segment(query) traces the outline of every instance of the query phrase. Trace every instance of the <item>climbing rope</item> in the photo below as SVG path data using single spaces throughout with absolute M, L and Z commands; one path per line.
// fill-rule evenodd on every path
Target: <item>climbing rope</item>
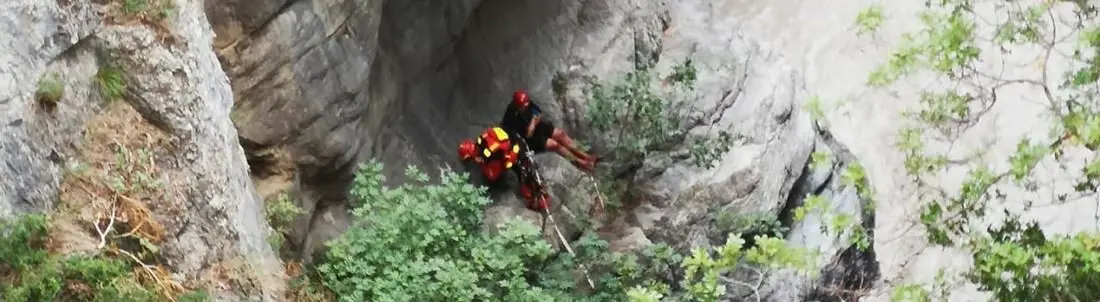
M 536 196 L 533 198 L 542 198 L 543 202 L 548 195 L 546 188 L 538 171 L 538 166 L 533 157 L 534 155 L 523 138 L 520 136 L 519 141 L 521 142 L 527 165 L 524 166 L 526 174 L 524 178 L 529 178 L 534 180 L 536 192 L 531 192 L 531 196 Z M 572 257 L 577 258 L 576 254 L 551 214 L 549 204 L 542 203 L 543 220 L 540 234 L 545 234 L 546 223 L 549 222 L 561 244 Z M 591 278 L 587 267 L 582 263 L 577 262 L 590 288 L 595 289 L 595 285 Z M 570 211 L 566 210 L 566 214 L 573 215 Z
M 546 221 L 549 221 L 562 245 L 567 251 L 571 255 L 575 258 L 577 258 L 576 253 L 572 249 L 569 243 L 559 228 L 548 208 L 544 208 L 544 214 L 545 216 L 543 224 L 544 225 L 543 229 L 545 229 Z M 596 288 L 591 278 L 588 270 L 584 264 L 578 262 L 578 265 L 584 275 L 587 282 L 591 289 L 595 289 Z

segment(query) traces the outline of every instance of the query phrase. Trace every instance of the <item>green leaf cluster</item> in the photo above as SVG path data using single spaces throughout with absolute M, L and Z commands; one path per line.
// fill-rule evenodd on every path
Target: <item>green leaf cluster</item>
M 695 100 L 682 100 L 682 96 L 693 96 L 694 86 L 698 72 L 690 58 L 674 67 L 672 72 L 659 80 L 655 72 L 647 68 L 640 67 L 628 72 L 622 80 L 607 84 L 596 82 L 590 88 L 590 99 L 587 103 L 586 122 L 597 137 L 601 138 L 613 158 L 635 161 L 641 161 L 653 150 L 668 150 L 678 144 L 686 144 L 693 163 L 700 167 L 711 169 L 723 154 L 729 151 L 734 141 L 733 135 L 726 131 L 719 131 L 716 137 L 687 134 L 688 128 L 695 123 L 688 105 Z
M 1055 2 L 1037 1 L 1032 3 L 940 0 L 926 3 L 927 9 L 919 14 L 924 29 L 903 36 L 904 41 L 868 79 L 868 86 L 884 88 L 917 72 L 929 73 L 946 83 L 946 89 L 926 90 L 919 95 L 919 108 L 907 113 L 914 123 L 899 130 L 896 146 L 905 154 L 905 169 L 913 180 L 933 194 L 927 194 L 919 217 L 930 243 L 964 249 L 973 254 L 974 266 L 960 275 L 999 301 L 1094 301 L 1100 286 L 1097 270 L 1100 253 L 1095 232 L 1064 235 L 1045 235 L 1036 222 L 1021 218 L 1021 213 L 995 207 L 1031 209 L 1035 193 L 1042 189 L 1053 189 L 1052 202 L 1095 196 L 1100 179 L 1100 165 L 1094 157 L 1100 145 L 1100 117 L 1097 112 L 1097 81 L 1100 77 L 1100 30 L 1095 25 L 1096 5 L 1080 1 L 1057 3 L 1073 10 L 1072 16 L 1054 13 Z M 1046 104 L 1048 111 L 1039 114 L 1056 118 L 1049 137 L 1022 137 L 1016 143 L 1015 152 L 1000 164 L 979 163 L 968 168 L 965 180 L 956 188 L 939 188 L 926 180 L 956 165 L 975 164 L 968 158 L 955 158 L 944 152 L 931 152 L 928 146 L 951 142 L 998 105 L 998 96 L 1013 85 L 1042 92 L 1024 97 Z M 1040 49 L 1041 53 L 1033 64 L 1035 74 L 1018 78 L 1003 78 L 978 67 L 979 63 L 999 54 L 983 54 L 977 45 L 986 43 L 1006 54 L 1018 49 Z M 1043 162 L 1062 167 L 1056 174 L 1073 178 L 1072 190 L 1060 190 L 1057 183 L 1044 183 L 1032 171 Z M 894 288 L 893 301 L 931 301 L 934 295 L 922 285 L 908 284 Z M 1072 150 L 1090 152 L 1091 157 L 1080 170 L 1065 168 L 1064 155 Z M 1053 59 L 1067 62 L 1074 67 L 1060 78 L 1046 67 Z M 1072 53 L 1053 49 L 1055 44 L 1077 37 L 1079 44 Z M 1004 211 L 1003 219 L 991 227 L 984 226 L 994 211 Z M 977 7 L 996 10 L 998 18 L 990 19 L 976 12 Z M 1029 193 L 1018 196 L 1006 193 L 1008 187 Z M 946 290 L 939 288 L 937 296 L 944 300 Z
M 83 255 L 61 256 L 48 253 L 45 245 L 49 229 L 49 220 L 45 215 L 23 215 L 15 219 L 0 221 L 0 278 L 0 300 L 9 301 L 116 301 L 128 302 L 160 301 L 161 297 L 153 290 L 137 282 L 133 275 L 131 266 L 124 261 L 98 255 Z
M 395 187 L 384 186 L 383 167 L 377 161 L 359 167 L 351 192 L 356 207 L 353 211 L 355 222 L 346 233 L 328 243 L 329 249 L 315 269 L 321 283 L 342 301 L 452 301 L 456 300 L 509 301 L 715 301 L 724 287 L 717 277 L 738 267 L 769 266 L 812 268 L 813 255 L 807 251 L 788 247 L 782 239 L 764 236 L 756 236 L 756 247 L 744 248 L 739 234 L 733 233 L 725 246 L 714 248 L 699 247 L 689 257 L 685 257 L 669 246 L 662 244 L 652 245 L 638 252 L 626 253 L 611 252 L 607 242 L 590 233 L 571 243 L 577 255 L 553 251 L 536 226 L 527 221 L 516 219 L 507 221 L 495 233 L 483 230 L 483 207 L 490 203 L 483 188 L 471 186 L 461 174 L 446 172 L 437 183 L 413 167 L 406 169 L 407 182 Z M 589 290 L 577 270 L 583 263 L 597 287 Z

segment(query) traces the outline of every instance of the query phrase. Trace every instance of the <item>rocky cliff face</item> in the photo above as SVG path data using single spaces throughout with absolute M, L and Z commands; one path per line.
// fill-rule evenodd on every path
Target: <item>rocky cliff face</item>
M 644 187 L 642 198 L 600 231 L 619 250 L 641 247 L 653 241 L 675 242 L 683 248 L 724 239 L 712 220 L 715 212 L 750 212 L 783 217 L 808 191 L 834 196 L 839 211 L 861 214 L 864 202 L 836 179 L 841 167 L 852 161 L 840 145 L 820 133 L 798 106 L 807 95 L 802 74 L 781 53 L 745 36 L 725 6 L 695 0 L 672 3 L 644 0 L 584 1 L 384 1 L 380 0 L 180 1 L 165 28 L 115 20 L 110 10 L 120 8 L 79 2 L 19 3 L 0 9 L 0 18 L 14 30 L 0 32 L 4 45 L 0 110 L 0 172 L 14 176 L 0 184 L 0 215 L 47 210 L 75 194 L 66 184 L 70 168 L 78 163 L 104 168 L 92 150 L 150 149 L 160 159 L 147 167 L 168 185 L 143 199 L 164 228 L 166 263 L 184 280 L 210 280 L 223 300 L 235 300 L 234 295 L 269 301 L 281 291 L 277 281 L 259 277 L 280 275 L 282 269 L 265 242 L 268 227 L 261 217 L 260 201 L 282 191 L 291 192 L 307 212 L 289 237 L 307 255 L 347 226 L 345 192 L 356 164 L 377 157 L 395 172 L 407 164 L 454 167 L 454 146 L 459 140 L 498 120 L 513 88 L 526 88 L 578 137 L 585 137 L 583 88 L 594 78 L 612 78 L 639 64 L 667 71 L 672 63 L 691 56 L 700 70 L 694 114 L 701 122 L 685 130 L 706 135 L 726 129 L 741 138 L 715 168 L 703 170 L 686 163 L 681 146 L 643 164 L 636 180 Z M 850 241 L 826 239 L 813 219 L 792 224 L 791 241 L 824 249 L 825 281 L 841 288 L 864 287 L 852 278 L 878 278 L 874 257 L 852 251 Z M 575 170 L 552 155 L 540 156 L 558 201 L 583 210 L 591 201 L 590 184 Z M 783 275 L 770 278 L 769 298 L 786 302 L 814 293 L 818 281 Z M 94 79 L 105 66 L 125 71 L 124 103 L 107 104 Z M 35 101 L 33 80 L 56 72 L 67 92 L 50 112 Z M 491 217 L 533 216 L 513 198 L 498 195 L 499 202 L 487 210 Z M 831 169 L 807 170 L 810 152 L 827 148 L 837 151 Z M 857 214 L 863 224 L 873 224 L 872 218 Z
M 610 31 L 597 32 L 593 29 L 619 25 L 627 16 L 626 3 L 604 4 L 570 1 L 549 3 L 530 1 L 395 2 L 391 1 L 305 1 L 250 3 L 243 1 L 235 5 L 208 4 L 207 10 L 219 35 L 216 47 L 234 84 L 237 101 L 235 115 L 244 146 L 255 154 L 271 148 L 283 148 L 291 153 L 299 180 L 296 190 L 305 210 L 315 214 L 302 220 L 291 241 L 304 244 L 309 251 L 341 231 L 347 219 L 343 198 L 355 164 L 370 158 L 379 158 L 397 172 L 407 164 L 455 164 L 454 149 L 459 140 L 498 120 L 513 88 L 524 87 L 546 102 L 552 99 L 549 80 L 574 50 L 569 46 L 587 39 L 607 40 L 618 33 Z M 504 203 L 505 207 L 518 211 L 516 203 Z
M 679 156 L 646 164 L 640 177 L 647 189 L 646 200 L 614 222 L 603 232 L 621 249 L 639 247 L 653 240 L 683 243 L 684 247 L 712 242 L 720 237 L 710 221 L 715 211 L 768 213 L 777 217 L 790 202 L 801 198 L 796 187 L 818 139 L 814 127 L 798 105 L 807 96 L 800 73 L 782 55 L 740 35 L 739 26 L 721 10 L 698 0 L 667 3 L 656 1 L 422 1 L 418 2 L 326 0 L 261 2 L 244 0 L 226 4 L 208 3 L 206 10 L 219 34 L 215 46 L 233 83 L 236 100 L 234 117 L 246 150 L 259 162 L 268 149 L 286 149 L 297 170 L 297 182 L 290 187 L 308 212 L 291 237 L 303 250 L 311 251 L 346 227 L 345 190 L 355 163 L 378 157 L 393 170 L 408 164 L 453 165 L 453 147 L 461 139 L 498 120 L 513 88 L 527 88 L 578 136 L 584 137 L 582 90 L 593 77 L 612 78 L 639 64 L 656 64 L 659 70 L 667 70 L 672 62 L 691 56 L 700 68 L 696 112 L 704 122 L 688 130 L 706 134 L 728 129 L 743 138 L 715 169 L 695 169 Z M 542 157 L 560 202 L 587 205 L 591 197 L 564 189 L 588 187 L 574 170 L 551 156 Z M 490 217 L 529 215 L 514 199 L 505 198 L 488 210 Z M 848 245 L 834 241 L 823 259 L 835 260 Z M 849 210 L 859 213 L 859 198 L 853 198 Z M 683 148 L 666 151 L 672 155 L 685 153 Z
M 167 265 L 179 284 L 212 288 L 214 296 L 229 300 L 270 300 L 280 295 L 282 267 L 265 240 L 267 232 L 260 201 L 248 177 L 248 167 L 229 116 L 233 94 L 210 46 L 213 34 L 199 1 L 176 1 L 168 23 L 145 25 L 121 13 L 117 5 L 101 5 L 80 1 L 19 1 L 7 3 L 0 10 L 0 19 L 6 29 L 0 33 L 3 86 L 0 107 L 0 158 L 4 181 L 0 183 L 1 216 L 63 208 L 54 218 L 59 227 L 72 224 L 78 234 L 116 205 L 148 214 L 149 239 L 159 244 Z M 35 96 L 44 86 L 40 79 L 60 84 L 63 94 L 51 103 Z M 82 250 L 81 237 L 70 233 L 64 238 L 54 238 L 63 249 Z M 160 184 L 155 188 L 137 189 L 136 173 L 143 175 L 143 182 Z M 98 180 L 121 179 L 123 189 Z

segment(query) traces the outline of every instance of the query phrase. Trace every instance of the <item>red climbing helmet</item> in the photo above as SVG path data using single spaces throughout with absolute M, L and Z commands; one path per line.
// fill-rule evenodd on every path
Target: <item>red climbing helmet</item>
M 467 160 L 475 156 L 476 147 L 473 141 L 468 139 L 462 141 L 459 145 L 458 151 L 459 155 L 462 160 Z
M 520 108 L 526 108 L 530 101 L 528 94 L 523 90 L 516 90 L 513 94 L 512 100 L 513 104 L 514 104 Z

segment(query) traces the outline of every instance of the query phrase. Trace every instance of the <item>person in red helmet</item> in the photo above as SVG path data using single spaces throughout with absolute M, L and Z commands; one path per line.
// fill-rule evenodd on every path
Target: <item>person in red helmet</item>
M 541 108 L 531 100 L 525 90 L 518 90 L 513 93 L 512 101 L 507 108 L 501 123 L 502 127 L 509 131 L 522 134 L 531 149 L 536 153 L 541 153 L 547 150 L 554 151 L 563 157 L 570 160 L 577 167 L 587 172 L 592 172 L 598 157 L 586 153 L 575 146 L 572 139 L 560 128 L 555 127 L 552 122 L 544 118 Z
M 460 157 L 463 161 L 472 160 L 479 164 L 483 174 L 489 181 L 494 182 L 503 174 L 514 167 L 520 156 L 518 144 L 514 144 L 509 136 L 507 131 L 500 127 L 492 127 L 487 129 L 477 138 L 477 142 L 467 139 L 460 143 L 459 148 L 459 153 Z
M 492 127 L 485 130 L 477 139 L 476 143 L 469 139 L 463 140 L 459 145 L 458 151 L 460 158 L 464 161 L 472 160 L 477 163 L 484 177 L 491 182 L 495 182 L 500 179 L 503 174 L 512 169 L 523 169 L 523 165 L 518 162 L 523 154 L 518 143 L 512 140 L 507 131 L 500 127 Z M 526 206 L 533 210 L 541 212 L 547 210 L 550 202 L 549 197 L 531 175 L 535 171 L 523 171 L 515 170 L 516 174 L 520 181 L 520 193 L 526 202 Z

